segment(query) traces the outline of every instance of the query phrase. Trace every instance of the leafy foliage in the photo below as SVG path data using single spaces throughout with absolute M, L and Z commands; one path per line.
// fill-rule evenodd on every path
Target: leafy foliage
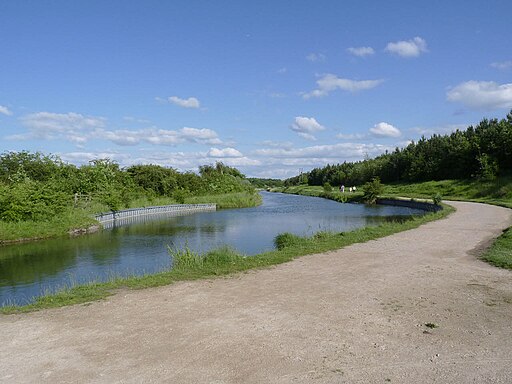
M 477 178 L 484 180 L 491 180 L 500 175 L 510 173 L 512 169 L 512 111 L 503 119 L 483 119 L 476 127 L 470 126 L 464 131 L 458 130 L 448 135 L 434 135 L 428 139 L 423 136 L 417 143 L 413 142 L 401 149 L 397 148 L 391 153 L 387 152 L 373 159 L 367 159 L 357 162 L 346 162 L 334 165 L 329 164 L 322 168 L 316 168 L 306 174 L 302 174 L 285 180 L 285 186 L 299 185 L 306 175 L 309 185 L 323 186 L 326 181 L 332 185 L 362 185 L 377 175 L 384 183 L 399 182 L 413 182 Z
M 436 205 L 440 205 L 442 201 L 442 197 L 440 193 L 438 191 L 432 198 L 434 204 Z
M 131 202 L 143 199 L 149 200 L 161 197 L 173 198 L 177 203 L 184 203 L 188 197 L 193 196 L 244 193 L 254 194 L 254 188 L 240 171 L 220 163 L 200 167 L 200 175 L 191 172 L 181 173 L 172 168 L 167 168 L 156 165 L 135 165 L 123 170 L 116 162 L 109 159 L 96 159 L 80 167 L 64 163 L 57 156 L 25 152 L 9 152 L 0 156 L 0 220 L 7 222 L 17 222 L 30 221 L 41 222 L 62 214 L 65 210 L 91 208 L 91 203 L 87 206 L 80 204 L 81 198 L 94 203 L 95 209 L 116 211 L 130 206 Z
M 384 188 L 380 181 L 380 177 L 374 177 L 371 181 L 367 182 L 363 187 L 363 195 L 364 201 L 368 204 L 375 204 L 379 195 L 383 193 Z

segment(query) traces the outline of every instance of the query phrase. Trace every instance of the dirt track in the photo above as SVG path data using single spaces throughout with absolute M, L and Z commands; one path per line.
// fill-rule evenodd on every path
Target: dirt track
M 296 383 L 512 383 L 512 272 L 491 267 L 475 258 L 475 251 L 511 224 L 512 210 L 470 203 L 453 203 L 458 211 L 446 219 L 368 243 L 354 245 L 335 252 L 310 256 L 273 268 L 221 279 L 181 283 L 166 287 L 121 293 L 101 302 L 23 315 L 0 316 L 0 382 L 28 383 Z

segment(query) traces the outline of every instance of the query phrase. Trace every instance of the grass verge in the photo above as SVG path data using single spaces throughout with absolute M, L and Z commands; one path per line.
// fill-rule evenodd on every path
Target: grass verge
M 512 227 L 510 227 L 504 231 L 502 235 L 496 239 L 496 240 L 488 250 L 483 254 L 481 258 L 495 266 L 507 269 L 512 269 Z
M 170 250 L 170 254 L 173 258 L 174 268 L 158 273 L 144 276 L 125 278 L 117 278 L 105 283 L 94 283 L 73 287 L 54 294 L 38 298 L 34 303 L 23 306 L 5 306 L 0 309 L 3 314 L 17 313 L 89 302 L 101 299 L 113 294 L 120 289 L 138 289 L 166 285 L 180 281 L 221 276 L 249 270 L 268 267 L 290 261 L 301 256 L 335 250 L 356 243 L 364 242 L 414 228 L 428 222 L 442 218 L 455 210 L 446 205 L 444 210 L 434 213 L 427 214 L 402 223 L 389 222 L 375 227 L 367 227 L 348 232 L 335 233 L 325 232 L 320 232 L 310 237 L 301 237 L 289 234 L 281 234 L 275 238 L 276 250 L 264 253 L 254 256 L 246 257 L 229 248 L 221 248 L 202 255 L 195 254 L 189 250 Z
M 218 209 L 239 208 L 253 207 L 261 204 L 262 200 L 261 196 L 256 191 L 255 193 L 249 192 L 240 192 L 236 193 L 229 193 L 227 194 L 215 195 L 195 196 L 186 198 L 185 201 L 188 204 L 215 203 Z
M 512 208 L 512 175 L 505 175 L 493 180 L 447 180 L 416 183 L 397 183 L 384 185 L 384 197 L 392 197 L 399 196 L 423 199 L 431 199 L 438 194 L 444 199 L 478 202 Z M 512 227 L 509 227 L 480 258 L 498 267 L 512 269 Z M 312 196 L 323 196 L 323 188 L 319 186 L 300 185 L 286 188 L 275 189 L 282 192 Z M 346 193 L 342 197 L 340 192 L 334 191 L 331 198 L 338 201 L 358 202 L 362 201 L 362 193 Z

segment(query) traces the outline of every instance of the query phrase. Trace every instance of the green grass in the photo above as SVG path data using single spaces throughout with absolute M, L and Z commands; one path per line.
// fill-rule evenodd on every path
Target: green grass
M 293 235 L 285 234 L 276 237 L 276 250 L 249 257 L 241 255 L 229 248 L 223 248 L 209 252 L 204 255 L 199 255 L 187 249 L 182 250 L 170 249 L 170 255 L 173 259 L 174 268 L 158 273 L 144 276 L 124 278 L 115 278 L 108 282 L 102 283 L 93 283 L 69 288 L 57 293 L 38 298 L 34 303 L 23 306 L 8 306 L 1 308 L 1 313 L 6 314 L 24 312 L 89 302 L 101 299 L 113 294 L 120 289 L 137 289 L 167 285 L 179 281 L 222 276 L 257 268 L 264 268 L 290 261 L 300 256 L 334 250 L 356 243 L 364 242 L 409 229 L 415 228 L 427 222 L 439 219 L 451 213 L 454 209 L 449 206 L 440 212 L 427 214 L 402 223 L 385 223 L 379 226 L 361 228 L 353 231 L 340 233 L 320 232 L 310 237 L 301 237 Z
M 401 183 L 385 185 L 384 194 L 392 196 L 400 196 L 418 198 L 431 198 L 438 192 L 444 200 L 461 200 L 487 203 L 512 208 L 512 176 L 504 176 L 492 181 L 483 181 L 474 179 L 470 180 L 452 180 L 434 181 L 418 183 Z
M 185 203 L 189 204 L 212 203 L 217 204 L 217 209 L 239 208 L 252 207 L 260 205 L 262 201 L 261 197 L 258 193 L 244 192 L 240 192 L 236 193 L 232 193 L 217 195 L 195 196 L 189 197 L 185 199 Z
M 444 200 L 458 200 L 480 202 L 512 208 L 512 175 L 506 175 L 491 181 L 485 181 L 473 179 L 469 180 L 451 180 L 433 181 L 417 183 L 400 183 L 384 184 L 384 190 L 383 197 L 393 197 L 398 196 L 425 199 L 432 199 L 438 192 Z M 284 188 L 276 188 L 275 190 L 287 193 L 298 194 L 310 196 L 321 196 L 324 189 L 320 186 L 301 185 Z M 342 197 L 347 199 L 348 202 L 362 202 L 362 187 L 358 187 L 358 192 L 354 193 L 346 192 L 342 194 L 338 191 L 333 191 L 332 195 L 334 200 L 340 201 Z
M 479 202 L 512 208 L 512 175 L 505 175 L 491 181 L 473 180 L 447 180 L 416 183 L 397 183 L 384 185 L 384 192 L 383 197 L 394 197 L 398 196 L 422 199 L 432 199 L 437 193 L 445 200 L 457 200 Z M 512 269 L 512 227 L 509 227 L 483 255 L 482 259 L 498 267 Z M 303 186 L 275 189 L 282 192 L 300 194 L 311 196 L 322 196 L 323 188 L 319 186 Z M 360 202 L 363 194 L 358 191 L 357 193 L 345 193 L 347 202 Z M 333 192 L 332 198 L 341 202 L 340 192 Z
M 29 240 L 33 240 L 56 237 L 67 235 L 71 229 L 87 228 L 98 223 L 91 216 L 89 212 L 81 209 L 76 209 L 70 208 L 60 215 L 55 217 L 50 220 L 42 222 L 37 221 L 8 222 L 0 221 L 0 244 L 18 241 Z
M 512 269 L 512 226 L 507 229 L 503 233 L 482 256 L 482 259 L 498 267 L 508 269 Z

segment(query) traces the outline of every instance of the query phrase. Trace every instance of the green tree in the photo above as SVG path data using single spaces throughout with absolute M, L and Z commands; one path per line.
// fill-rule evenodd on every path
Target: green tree
M 375 204 L 378 197 L 380 195 L 383 193 L 383 186 L 380 181 L 379 177 L 375 177 L 370 181 L 368 182 L 363 185 L 363 197 L 364 201 L 368 204 Z

